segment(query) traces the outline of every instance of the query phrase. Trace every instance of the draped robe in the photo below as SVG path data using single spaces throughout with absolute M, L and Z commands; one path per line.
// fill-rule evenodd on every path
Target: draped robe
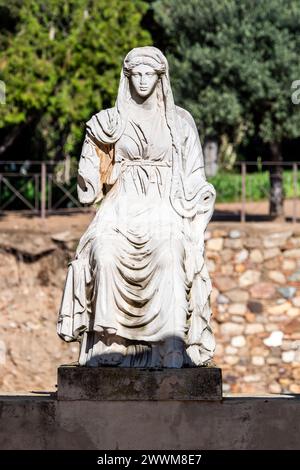
M 66 341 L 81 341 L 79 364 L 84 365 L 116 364 L 123 366 L 161 366 L 166 349 L 162 350 L 160 346 L 170 338 L 184 345 L 184 364 L 189 365 L 201 365 L 207 363 L 213 355 L 215 344 L 210 324 L 211 312 L 209 302 L 211 283 L 204 259 L 204 232 L 212 214 L 215 195 L 214 189 L 205 179 L 202 150 L 195 124 L 190 114 L 181 108 L 175 107 L 179 133 L 180 161 L 175 161 L 175 152 L 164 112 L 139 121 L 128 118 L 119 137 L 113 144 L 103 134 L 103 124 L 114 115 L 115 109 L 103 111 L 93 117 L 87 124 L 87 131 L 79 164 L 78 191 L 80 202 L 88 204 L 101 201 L 100 206 L 92 222 L 80 240 L 74 260 L 70 263 L 57 325 L 58 334 Z

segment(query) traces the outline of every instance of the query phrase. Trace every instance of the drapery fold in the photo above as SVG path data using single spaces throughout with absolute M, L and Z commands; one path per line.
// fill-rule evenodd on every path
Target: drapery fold
M 65 341 L 75 341 L 82 340 L 85 345 L 89 341 L 84 335 L 93 332 L 101 331 L 101 320 L 96 319 L 91 302 L 94 280 L 90 262 L 91 250 L 99 236 L 99 229 L 102 217 L 109 212 L 112 201 L 117 201 L 121 177 L 124 171 L 131 172 L 131 178 L 137 179 L 146 193 L 148 185 L 154 183 L 159 187 L 165 184 L 160 168 L 171 166 L 170 188 L 177 177 L 177 189 L 174 193 L 170 190 L 169 199 L 170 209 L 182 223 L 185 282 L 188 293 L 188 300 L 185 314 L 186 322 L 185 342 L 186 346 L 185 361 L 187 365 L 200 365 L 209 361 L 213 354 L 215 343 L 210 324 L 211 311 L 209 301 L 212 286 L 204 259 L 204 233 L 212 214 L 215 196 L 214 188 L 205 179 L 203 157 L 200 141 L 191 117 L 186 111 L 176 107 L 178 124 L 180 128 L 181 142 L 181 160 L 174 177 L 174 159 L 170 164 L 166 163 L 145 162 L 142 158 L 124 161 L 115 151 L 115 144 L 111 143 L 113 132 L 107 138 L 109 126 L 108 120 L 116 111 L 110 110 L 89 121 L 79 165 L 78 195 L 82 203 L 91 204 L 102 199 L 100 206 L 92 222 L 82 237 L 77 248 L 75 259 L 69 264 L 64 293 L 59 314 L 57 332 Z M 115 323 L 108 324 L 102 321 L 104 325 L 103 330 L 116 327 Z M 143 309 L 140 313 L 141 324 L 148 319 L 143 319 Z M 143 171 L 144 187 L 141 183 L 142 178 L 138 171 Z M 104 195 L 103 190 L 105 186 L 109 188 L 108 194 Z M 186 305 L 182 299 L 182 309 Z

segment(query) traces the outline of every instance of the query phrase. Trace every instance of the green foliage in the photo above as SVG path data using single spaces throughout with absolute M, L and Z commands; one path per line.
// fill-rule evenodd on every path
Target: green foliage
M 264 143 L 275 142 L 281 143 L 283 139 L 300 137 L 300 107 L 291 103 L 292 81 L 300 79 L 300 4 L 299 0 L 190 0 L 186 3 L 175 0 L 157 0 L 153 2 L 154 16 L 163 31 L 163 40 L 170 63 L 171 75 L 178 104 L 188 109 L 194 116 L 202 137 L 206 135 L 226 135 L 234 145 L 251 140 L 254 135 L 260 137 Z
M 7 104 L 0 107 L 0 129 L 4 130 L 6 137 L 15 131 L 16 126 L 27 124 L 33 125 L 35 138 L 37 142 L 37 157 L 52 159 L 76 153 L 81 143 L 84 129 L 84 122 L 94 113 L 113 104 L 117 90 L 121 64 L 125 54 L 132 48 L 138 45 L 145 45 L 151 43 L 150 34 L 141 28 L 140 23 L 147 6 L 142 0 L 47 0 L 24 0 L 18 12 L 18 18 L 15 35 L 6 34 L 7 46 L 0 60 L 0 79 L 6 82 Z
M 21 7 L 22 0 L 10 0 L 9 5 L 7 0 L 0 0 L 0 52 L 5 50 L 8 46 L 9 42 L 15 31 L 16 25 L 19 19 L 19 11 Z M 1 58 L 0 61 L 1 64 Z
M 217 203 L 228 202 L 240 202 L 242 194 L 242 178 L 239 173 L 220 172 L 215 177 L 208 178 L 209 182 L 213 184 L 217 193 Z M 270 192 L 270 186 L 269 171 L 262 171 L 260 172 L 248 173 L 246 176 L 246 201 L 258 201 L 268 199 Z M 293 174 L 291 170 L 287 170 L 283 172 L 283 185 L 284 193 L 286 198 L 295 198 L 293 184 Z M 300 195 L 300 174 L 297 175 L 297 195 Z

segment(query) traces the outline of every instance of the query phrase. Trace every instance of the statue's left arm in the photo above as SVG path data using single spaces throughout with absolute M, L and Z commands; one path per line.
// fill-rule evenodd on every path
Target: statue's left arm
M 103 110 L 93 116 L 86 124 L 86 133 L 79 163 L 77 191 L 80 202 L 84 204 L 92 204 L 101 200 L 102 198 L 115 182 L 118 176 L 118 168 L 115 164 L 114 153 L 114 144 L 118 139 L 123 130 L 114 107 L 106 110 Z
M 89 132 L 86 132 L 79 163 L 77 185 L 77 189 L 79 201 L 83 204 L 92 204 L 102 198 L 102 187 L 100 179 L 100 160 L 97 153 L 97 145 Z

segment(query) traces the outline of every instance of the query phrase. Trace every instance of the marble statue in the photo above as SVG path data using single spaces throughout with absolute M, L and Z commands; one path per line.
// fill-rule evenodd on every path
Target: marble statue
M 204 233 L 213 211 L 215 192 L 213 186 L 206 181 L 202 150 L 194 120 L 187 111 L 175 105 L 170 84 L 167 59 L 156 47 L 140 47 L 130 51 L 124 59 L 116 103 L 113 108 L 100 111 L 87 122 L 85 138 L 79 163 L 78 178 L 78 193 L 80 202 L 84 204 L 100 203 L 94 218 L 79 243 L 74 260 L 69 265 L 57 326 L 58 334 L 64 341 L 80 341 L 79 366 L 157 367 L 174 368 L 205 365 L 211 360 L 215 346 L 210 320 L 211 314 L 210 303 L 211 283 L 204 259 Z

